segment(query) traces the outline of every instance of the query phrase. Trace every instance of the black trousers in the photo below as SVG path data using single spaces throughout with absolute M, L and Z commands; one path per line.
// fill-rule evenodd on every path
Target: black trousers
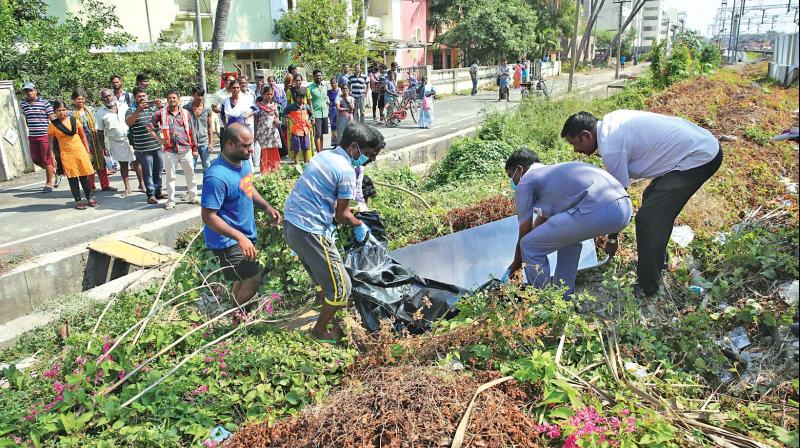
M 82 176 L 78 177 L 72 177 L 68 178 L 69 186 L 74 199 L 77 202 L 81 201 L 81 196 L 80 187 L 82 187 L 84 191 L 87 201 L 91 199 L 91 190 L 90 185 L 89 176 Z
M 639 285 L 648 296 L 658 292 L 668 243 L 676 218 L 693 194 L 720 168 L 723 158 L 722 147 L 712 161 L 698 167 L 684 171 L 673 171 L 652 180 L 643 193 L 642 205 L 635 218 L 638 256 L 637 275 Z

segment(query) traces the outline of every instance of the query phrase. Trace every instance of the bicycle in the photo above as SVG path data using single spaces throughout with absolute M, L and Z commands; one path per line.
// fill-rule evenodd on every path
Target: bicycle
M 413 81 L 403 93 L 401 98 L 395 97 L 393 101 L 389 102 L 386 106 L 386 118 L 385 123 L 387 127 L 395 127 L 410 114 L 414 123 L 417 123 L 417 117 L 420 106 L 420 99 L 418 93 L 419 83 Z
M 545 99 L 550 99 L 549 91 L 546 84 L 544 79 L 540 78 L 532 77 L 532 81 L 530 82 L 520 84 L 523 88 L 521 92 L 522 98 L 524 98 L 531 94 L 535 91 L 536 95 L 544 95 Z

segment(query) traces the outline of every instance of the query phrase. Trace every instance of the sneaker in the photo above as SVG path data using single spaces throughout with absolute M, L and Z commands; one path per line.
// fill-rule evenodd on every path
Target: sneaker
M 200 203 L 200 199 L 196 196 L 194 196 L 190 198 L 189 197 L 188 201 L 190 204 L 199 205 Z
M 165 208 L 166 210 L 170 210 L 175 208 L 175 203 L 171 201 L 170 201 L 166 203 Z

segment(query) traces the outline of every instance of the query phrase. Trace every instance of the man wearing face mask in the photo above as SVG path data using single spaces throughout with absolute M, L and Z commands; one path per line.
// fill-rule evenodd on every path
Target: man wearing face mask
M 385 145 L 383 136 L 372 127 L 353 121 L 346 127 L 336 148 L 316 154 L 307 165 L 286 202 L 284 211 L 285 217 L 284 236 L 288 244 L 297 255 L 319 290 L 318 296 L 324 294 L 324 304 L 316 324 L 309 334 L 316 339 L 326 341 L 339 339 L 343 334 L 338 322 L 334 321 L 332 329 L 327 328 L 338 308 L 346 305 L 351 291 L 351 282 L 334 242 L 327 234 L 332 222 L 353 226 L 355 239 L 360 243 L 368 237 L 370 229 L 350 212 L 350 202 L 355 199 L 356 187 L 356 175 L 354 169 L 375 158 Z
M 558 286 L 566 286 L 565 299 L 573 292 L 583 240 L 619 232 L 629 223 L 633 208 L 626 191 L 618 181 L 607 172 L 588 163 L 572 162 L 549 165 L 543 165 L 536 154 L 527 149 L 520 149 L 511 154 L 504 166 L 514 192 L 519 225 L 519 233 L 514 260 L 500 281 L 505 281 L 525 264 L 525 272 L 528 282 L 537 288 L 542 288 L 552 283 Z M 557 251 L 557 264 L 554 277 L 550 278 L 550 268 L 547 255 Z

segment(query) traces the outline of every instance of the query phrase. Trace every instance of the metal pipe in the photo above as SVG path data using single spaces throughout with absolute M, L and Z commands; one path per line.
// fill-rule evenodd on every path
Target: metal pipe
M 577 43 L 579 27 L 580 17 L 580 8 L 581 0 L 576 0 L 575 5 L 575 14 L 574 27 L 571 45 L 571 64 L 569 76 L 568 87 L 568 92 L 571 92 L 573 88 L 574 74 L 576 69 L 578 56 L 577 53 Z

